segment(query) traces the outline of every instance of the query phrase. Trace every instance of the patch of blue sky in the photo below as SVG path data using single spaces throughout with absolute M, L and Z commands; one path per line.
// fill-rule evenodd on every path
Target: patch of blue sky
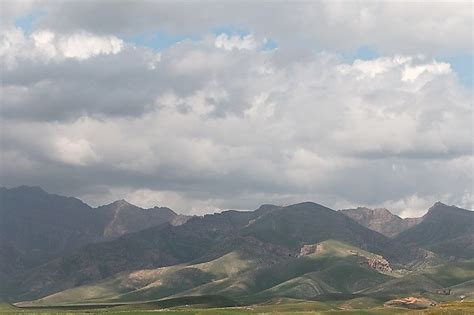
M 125 41 L 131 42 L 138 46 L 143 46 L 151 48 L 158 51 L 161 51 L 170 47 L 182 41 L 186 40 L 190 40 L 195 41 L 200 39 L 196 36 L 185 34 L 171 34 L 164 32 L 157 32 L 155 33 L 144 33 L 124 38 Z
M 273 50 L 277 49 L 278 47 L 277 43 L 272 39 L 271 38 L 268 38 L 264 41 L 263 45 L 262 50 L 266 51 Z
M 144 33 L 131 36 L 124 38 L 127 41 L 135 44 L 135 45 L 148 47 L 158 51 L 161 51 L 170 47 L 181 41 L 186 40 L 198 41 L 202 38 L 196 35 L 188 34 L 172 34 L 165 32 L 154 32 L 152 33 Z M 221 34 L 234 35 L 244 36 L 250 34 L 247 30 L 230 26 L 220 26 L 210 30 L 211 33 L 216 36 Z
M 440 58 L 440 61 L 448 62 L 453 70 L 457 75 L 462 84 L 469 89 L 474 90 L 474 54 L 463 54 L 444 58 Z
M 32 32 L 34 24 L 41 16 L 45 14 L 46 13 L 40 10 L 36 10 L 21 16 L 16 17 L 14 21 L 16 27 L 20 27 L 26 34 L 30 34 Z
M 363 45 L 356 49 L 356 50 L 348 52 L 342 52 L 341 55 L 343 59 L 347 62 L 352 62 L 355 60 L 371 60 L 376 59 L 380 57 L 380 55 L 376 49 L 368 45 Z

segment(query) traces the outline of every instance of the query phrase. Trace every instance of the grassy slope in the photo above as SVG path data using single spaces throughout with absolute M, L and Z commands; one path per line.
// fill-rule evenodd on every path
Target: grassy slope
M 444 265 L 432 268 L 425 271 L 407 275 L 404 277 L 392 280 L 365 291 L 366 294 L 383 295 L 392 295 L 394 296 L 402 294 L 420 294 L 434 292 L 438 289 L 446 288 L 467 283 L 472 280 L 474 280 L 474 260 L 465 260 L 467 261 L 454 262 L 448 263 Z M 437 299 L 443 299 L 443 296 L 437 296 Z M 458 288 L 458 293 L 461 293 L 461 288 Z M 451 300 L 456 297 L 450 296 Z
M 321 243 L 323 250 L 315 254 L 292 259 L 288 261 L 244 273 L 237 276 L 211 283 L 181 293 L 177 296 L 192 295 L 217 294 L 250 301 L 263 301 L 275 297 L 307 298 L 326 293 L 341 292 L 354 292 L 368 287 L 369 286 L 387 281 L 392 278 L 360 265 L 359 258 L 351 254 L 357 252 L 361 256 L 373 258 L 378 256 L 341 242 L 330 240 Z
M 330 240 L 321 243 L 321 250 L 317 253 L 297 258 L 287 258 L 279 262 L 271 255 L 246 251 L 232 252 L 209 262 L 194 264 L 185 264 L 168 267 L 124 273 L 96 283 L 63 291 L 33 302 L 33 305 L 52 305 L 78 303 L 119 302 L 148 301 L 174 296 L 179 297 L 197 295 L 219 295 L 255 300 L 265 300 L 274 296 L 281 297 L 306 298 L 320 294 L 340 292 L 355 292 L 373 285 L 390 280 L 389 276 L 381 274 L 360 264 L 359 257 L 375 258 L 379 256 L 343 243 Z M 353 255 L 357 252 L 358 256 Z
M 212 261 L 190 265 L 181 265 L 121 274 L 116 277 L 91 285 L 68 290 L 39 301 L 37 305 L 45 305 L 84 302 L 92 303 L 99 302 L 114 302 L 125 303 L 155 300 L 166 297 L 179 298 L 173 301 L 183 301 L 193 295 L 210 296 L 219 301 L 225 297 L 248 304 L 272 301 L 271 305 L 265 304 L 253 308 L 265 310 L 279 309 L 284 303 L 288 309 L 294 309 L 306 304 L 300 311 L 316 310 L 381 307 L 386 298 L 407 295 L 422 291 L 433 291 L 439 288 L 452 287 L 454 293 L 450 296 L 440 296 L 426 293 L 430 298 L 440 301 L 452 300 L 465 293 L 472 295 L 474 274 L 474 260 L 456 262 L 399 278 L 395 278 L 379 273 L 360 264 L 360 257 L 374 258 L 380 257 L 341 242 L 329 240 L 322 243 L 317 252 L 302 257 L 288 259 L 283 262 L 266 265 L 261 261 L 248 260 L 251 255 L 233 252 Z M 299 304 L 287 298 L 311 299 L 320 294 L 329 298 Z M 235 312 L 228 308 L 226 312 Z M 189 305 L 196 303 L 182 302 Z M 202 274 L 209 278 L 202 278 Z M 373 289 L 363 290 L 375 286 Z
M 113 301 L 126 301 L 149 300 L 163 298 L 217 279 L 226 278 L 238 273 L 257 267 L 261 260 L 253 260 L 248 258 L 248 256 L 237 252 L 231 252 L 217 259 L 208 262 L 196 264 L 184 264 L 161 268 L 122 273 L 110 278 L 92 284 L 66 290 L 35 301 L 34 304 L 39 305 L 64 304 L 83 302 L 88 303 L 92 302 Z
M 474 301 L 474 280 L 470 280 L 450 287 L 452 295 L 457 296 L 465 295 L 467 300 L 469 300 Z
M 256 297 L 263 299 L 275 296 L 280 296 L 294 298 L 312 298 L 319 295 L 331 293 L 354 293 L 372 286 L 388 281 L 392 278 L 361 265 L 360 258 L 351 254 L 357 252 L 359 256 L 367 258 L 382 258 L 372 253 L 361 250 L 353 246 L 333 240 L 329 240 L 321 243 L 322 252 L 307 256 L 315 262 L 322 262 L 321 266 L 316 265 L 316 271 L 307 273 L 279 284 L 256 294 Z
M 254 216 L 266 211 L 258 210 L 254 212 L 246 212 L 228 211 L 218 214 L 201 217 L 193 217 L 184 224 L 179 226 L 163 225 L 154 227 L 135 233 L 128 234 L 113 241 L 90 244 L 71 255 L 57 259 L 33 269 L 24 274 L 20 282 L 11 294 L 13 300 L 30 300 L 82 285 L 94 283 L 122 272 L 127 272 L 133 270 L 157 268 L 191 262 L 197 259 L 208 261 L 216 258 L 229 251 L 219 247 L 228 243 L 228 238 L 233 235 Z

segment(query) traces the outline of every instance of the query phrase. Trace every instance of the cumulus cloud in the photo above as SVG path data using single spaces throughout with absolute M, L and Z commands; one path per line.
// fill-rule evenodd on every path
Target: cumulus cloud
M 436 200 L 472 208 L 472 100 L 449 63 L 431 56 L 438 39 L 432 34 L 425 43 L 367 60 L 347 60 L 337 49 L 347 41 L 350 48 L 367 41 L 366 34 L 388 52 L 397 49 L 374 33 L 381 18 L 399 6 L 368 3 L 345 6 L 325 3 L 290 7 L 289 12 L 305 13 L 297 22 L 277 4 L 273 19 L 253 21 L 246 8 L 235 3 L 236 9 L 243 10 L 250 35 L 223 34 L 213 35 L 208 30 L 218 22 L 188 22 L 203 28 L 199 39 L 183 40 L 160 51 L 125 41 L 119 34 L 139 29 L 165 26 L 186 31 L 186 26 L 169 19 L 150 19 L 148 11 L 159 16 L 153 3 L 144 2 L 127 11 L 127 2 L 110 8 L 110 16 L 132 15 L 119 25 L 110 19 L 92 20 L 106 3 L 82 1 L 53 6 L 43 3 L 47 14 L 37 22 L 37 28 L 30 33 L 13 26 L 2 30 L 0 52 L 2 70 L 2 184 L 9 186 L 24 184 L 40 185 L 53 192 L 78 196 L 95 205 L 124 197 L 142 206 L 165 205 L 187 213 L 211 212 L 225 208 L 253 209 L 262 203 L 283 204 L 311 200 L 337 208 L 357 205 L 386 206 L 405 216 L 420 215 Z M 262 50 L 265 38 L 274 38 L 297 44 L 288 49 Z M 432 16 L 417 10 L 405 16 L 414 28 L 421 16 L 426 23 L 442 13 L 436 9 Z M 437 27 L 449 33 L 466 23 L 466 15 L 462 14 L 451 23 Z M 395 41 L 406 29 L 397 29 L 390 18 L 385 26 Z M 339 27 L 353 27 L 354 33 L 332 31 L 333 39 L 323 33 Z M 309 37 L 301 39 L 298 32 L 288 32 L 287 26 L 292 30 L 306 29 Z M 323 29 L 314 29 L 314 16 L 322 17 Z M 168 2 L 160 9 L 181 16 Z M 326 48 L 323 53 L 313 49 L 311 39 Z M 143 19 L 132 18 L 146 8 Z M 86 16 L 92 17 L 86 25 L 79 21 Z M 374 11 L 382 10 L 382 15 L 373 15 Z
M 36 31 L 28 36 L 24 34 L 23 29 L 14 27 L 16 28 L 5 29 L 1 33 L 0 59 L 2 57 L 3 65 L 10 69 L 18 65 L 19 60 L 31 60 L 35 61 L 39 59 L 45 61 L 53 60 L 58 61 L 68 58 L 80 60 L 84 60 L 97 55 L 104 54 L 116 54 L 122 50 L 124 44 L 122 40 L 114 36 L 99 36 L 83 32 L 67 35 L 57 34 L 47 30 L 42 30 Z
M 80 60 L 86 59 L 99 54 L 117 54 L 123 47 L 123 41 L 113 36 L 106 37 L 104 36 L 96 36 L 89 34 L 82 33 L 78 34 L 74 34 L 70 36 L 57 38 L 55 34 L 49 31 L 42 31 L 31 34 L 37 49 L 52 57 L 60 56 L 67 58 L 76 58 Z
M 224 33 L 217 36 L 215 40 L 215 47 L 220 48 L 227 50 L 231 50 L 235 49 L 240 50 L 244 49 L 248 50 L 252 50 L 257 48 L 257 42 L 254 38 L 252 34 L 247 35 L 243 36 L 237 35 L 229 35 Z

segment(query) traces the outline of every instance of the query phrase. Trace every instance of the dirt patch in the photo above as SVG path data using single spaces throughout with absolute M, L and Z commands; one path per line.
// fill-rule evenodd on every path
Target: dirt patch
M 435 301 L 425 298 L 408 297 L 406 298 L 396 299 L 388 301 L 383 305 L 386 307 L 400 307 L 410 309 L 425 309 L 432 306 L 436 306 L 438 304 Z

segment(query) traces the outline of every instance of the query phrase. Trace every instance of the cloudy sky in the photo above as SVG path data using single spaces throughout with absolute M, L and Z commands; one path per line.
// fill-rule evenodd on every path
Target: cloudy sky
M 38 185 L 50 192 L 76 196 L 95 206 L 122 198 L 141 206 L 165 205 L 184 213 L 196 214 L 227 209 L 254 209 L 263 203 L 285 204 L 310 200 L 335 208 L 361 205 L 388 208 L 404 216 L 423 214 L 436 200 L 469 208 L 474 206 L 473 107 L 473 2 L 378 2 L 334 1 L 312 2 L 230 1 L 226 2 L 122 1 L 3 1 L 1 6 L 0 55 L 1 79 L 1 185 L 9 187 L 20 185 Z

